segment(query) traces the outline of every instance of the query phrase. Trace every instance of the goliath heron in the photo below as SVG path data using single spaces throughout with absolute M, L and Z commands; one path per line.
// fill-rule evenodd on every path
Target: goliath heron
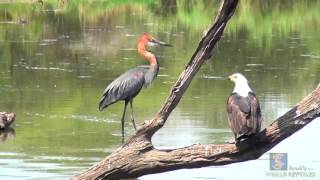
M 157 75 L 159 70 L 159 66 L 157 57 L 152 53 L 146 50 L 146 46 L 149 44 L 156 44 L 164 46 L 171 46 L 171 45 L 156 39 L 150 35 L 145 33 L 138 39 L 138 53 L 148 61 L 149 61 L 149 66 L 139 66 L 129 70 L 111 82 L 106 88 L 103 92 L 99 105 L 99 110 L 101 111 L 110 105 L 119 101 L 124 101 L 124 108 L 123 113 L 121 118 L 122 138 L 122 144 L 124 141 L 124 120 L 127 106 L 130 101 L 131 113 L 131 120 L 134 128 L 136 131 L 136 125 L 134 119 L 133 100 L 139 93 L 143 86 L 145 87 L 149 86 L 154 79 Z

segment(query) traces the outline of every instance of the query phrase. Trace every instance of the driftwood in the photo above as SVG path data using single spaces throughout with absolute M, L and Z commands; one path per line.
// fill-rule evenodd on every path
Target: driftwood
M 9 126 L 15 121 L 15 117 L 16 117 L 15 113 L 0 112 L 0 143 L 5 142 L 8 138 L 16 136 L 15 135 L 15 130 Z
M 0 131 L 1 129 L 5 129 L 9 128 L 9 127 L 15 120 L 15 115 L 16 117 L 15 113 L 0 112 Z
M 148 174 L 163 172 L 184 168 L 197 168 L 212 165 L 222 165 L 256 159 L 280 142 L 300 129 L 320 115 L 320 84 L 313 92 L 285 114 L 273 122 L 273 123 L 256 135 L 239 143 L 237 148 L 234 144 L 210 144 L 204 145 L 198 144 L 182 148 L 167 150 L 163 150 L 155 149 L 151 141 L 152 135 L 163 126 L 171 112 L 175 108 L 197 72 L 201 66 L 211 55 L 214 46 L 221 36 L 227 22 L 233 14 L 239 1 L 235 0 L 222 0 L 219 11 L 214 24 L 208 31 L 200 42 L 198 47 L 188 64 L 173 87 L 169 96 L 160 110 L 152 120 L 144 122 L 138 129 L 136 133 L 125 144 L 103 160 L 72 179 L 109 179 L 132 178 Z

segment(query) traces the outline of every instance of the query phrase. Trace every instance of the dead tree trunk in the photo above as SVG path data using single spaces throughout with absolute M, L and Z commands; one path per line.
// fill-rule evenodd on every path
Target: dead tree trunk
M 118 149 L 113 153 L 97 164 L 93 166 L 81 174 L 72 178 L 75 179 L 115 179 L 137 177 L 148 174 L 163 172 L 184 168 L 195 168 L 213 165 L 222 165 L 256 159 L 280 142 L 300 129 L 320 115 L 320 85 L 308 96 L 304 99 L 296 106 L 275 121 L 260 133 L 240 143 L 238 147 L 233 144 L 212 144 L 202 145 L 198 144 L 187 147 L 169 150 L 160 150 L 153 147 L 151 140 L 152 135 L 163 126 L 171 112 L 175 108 L 197 72 L 201 66 L 211 55 L 214 45 L 219 41 L 227 22 L 233 14 L 237 6 L 238 0 L 222 0 L 218 14 L 215 19 L 215 23 L 201 40 L 197 49 L 186 67 L 173 87 L 169 96 L 160 110 L 152 120 L 146 122 L 138 128 L 136 134 L 129 139 L 127 143 Z

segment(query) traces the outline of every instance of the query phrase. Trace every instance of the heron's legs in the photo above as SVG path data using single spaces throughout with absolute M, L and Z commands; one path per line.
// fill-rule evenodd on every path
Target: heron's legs
M 122 136 L 122 144 L 124 144 L 124 120 L 127 107 L 128 101 L 125 101 L 125 104 L 122 116 L 121 120 L 121 124 Z
M 136 132 L 136 126 L 134 118 L 134 114 L 133 105 L 133 99 L 130 100 L 131 114 L 131 119 L 133 126 Z

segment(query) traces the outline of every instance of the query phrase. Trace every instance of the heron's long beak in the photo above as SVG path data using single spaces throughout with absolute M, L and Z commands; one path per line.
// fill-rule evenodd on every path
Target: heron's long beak
M 162 41 L 158 40 L 154 38 L 150 41 L 153 43 L 163 46 L 172 47 L 172 45 Z

